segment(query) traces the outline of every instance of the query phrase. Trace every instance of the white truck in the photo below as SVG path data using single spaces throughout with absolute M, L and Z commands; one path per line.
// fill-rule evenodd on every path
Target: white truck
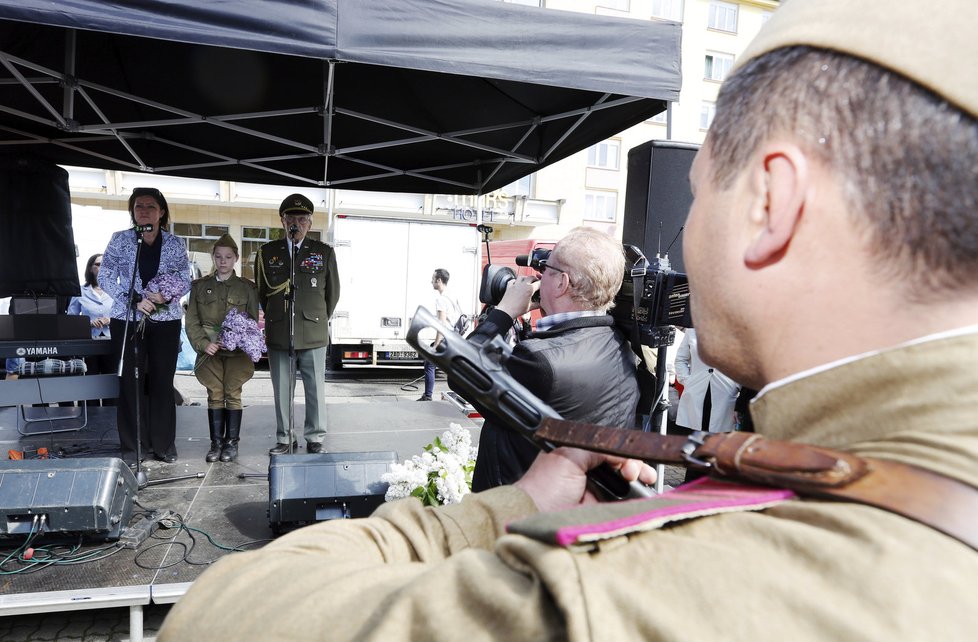
M 327 241 L 334 246 L 342 292 L 330 323 L 329 365 L 333 369 L 350 366 L 373 367 L 420 366 L 424 362 L 405 339 L 410 321 L 420 304 L 433 311 L 436 294 L 431 285 L 431 276 L 436 268 L 449 270 L 449 294 L 457 300 L 463 312 L 473 315 L 477 312 L 481 260 L 480 235 L 474 224 L 416 220 L 412 219 L 335 214 L 327 233 Z

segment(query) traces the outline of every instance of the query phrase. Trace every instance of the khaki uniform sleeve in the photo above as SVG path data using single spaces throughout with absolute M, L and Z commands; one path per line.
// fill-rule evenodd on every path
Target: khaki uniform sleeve
M 381 506 L 370 519 L 335 520 L 304 528 L 277 540 L 259 551 L 229 555 L 203 574 L 170 613 L 160 634 L 159 640 L 214 639 L 261 639 L 266 640 L 343 639 L 428 640 L 468 632 L 478 638 L 519 630 L 511 639 L 542 639 L 562 629 L 561 620 L 546 589 L 528 572 L 492 552 L 509 521 L 536 512 L 531 498 L 513 487 L 503 487 L 468 497 L 459 505 L 427 510 L 413 497 Z M 485 617 L 488 612 L 508 613 L 505 623 Z
M 186 331 L 189 342 L 193 348 L 197 353 L 201 353 L 210 342 L 204 329 L 198 308 L 199 289 L 199 285 L 195 282 L 190 291 L 190 296 L 186 313 Z
M 326 260 L 326 267 L 328 274 L 328 286 L 325 290 L 326 303 L 328 318 L 332 317 L 335 308 L 340 296 L 340 282 L 337 267 L 335 252 L 332 247 L 327 245 L 328 250 Z
M 257 321 L 259 317 L 259 312 L 258 291 L 256 286 L 257 285 L 246 279 L 242 279 L 247 286 L 248 296 L 247 307 L 246 312 L 252 319 Z

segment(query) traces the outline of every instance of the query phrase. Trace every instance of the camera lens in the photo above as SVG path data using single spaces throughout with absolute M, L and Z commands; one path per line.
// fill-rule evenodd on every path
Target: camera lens
M 504 266 L 490 264 L 485 267 L 483 271 L 479 297 L 481 303 L 488 305 L 498 305 L 506 291 L 509 282 L 516 278 L 515 272 L 511 268 Z

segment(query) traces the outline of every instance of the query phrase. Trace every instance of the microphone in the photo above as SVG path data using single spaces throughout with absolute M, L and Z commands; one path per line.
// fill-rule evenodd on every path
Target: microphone
M 297 224 L 292 224 L 289 229 L 290 238 L 291 237 L 295 237 L 298 232 L 299 229 Z
M 148 232 L 152 232 L 155 227 L 151 224 L 147 224 L 145 225 L 135 225 L 133 228 L 135 232 L 139 233 Z

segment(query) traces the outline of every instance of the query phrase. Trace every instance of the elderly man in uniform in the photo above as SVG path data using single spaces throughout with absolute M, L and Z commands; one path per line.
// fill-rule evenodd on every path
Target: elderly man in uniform
M 294 329 L 294 346 L 297 365 L 302 378 L 305 395 L 305 414 L 304 431 L 307 453 L 322 453 L 326 429 L 324 400 L 326 347 L 328 343 L 328 322 L 340 296 L 340 285 L 333 248 L 327 244 L 307 237 L 312 224 L 314 205 L 308 198 L 300 194 L 292 194 L 282 201 L 279 211 L 286 238 L 267 243 L 259 248 L 255 264 L 259 301 L 264 312 L 266 340 L 276 409 L 276 445 L 270 449 L 269 454 L 283 454 L 296 450 L 298 443 L 288 434 L 290 405 L 290 378 L 296 375 L 290 371 L 290 318 L 288 302 L 293 255 L 295 256 Z
M 937 5 L 911 0 L 788 0 L 767 22 L 719 93 L 715 119 L 690 174 L 695 196 L 686 230 L 684 257 L 695 299 L 693 313 L 704 358 L 759 393 L 750 407 L 757 433 L 789 450 L 835 449 L 839 455 L 907 470 L 906 482 L 882 489 L 898 511 L 855 501 L 827 501 L 770 491 L 770 504 L 683 518 L 683 494 L 718 481 L 702 480 L 662 498 L 567 507 L 589 501 L 581 471 L 606 457 L 566 448 L 541 455 L 519 483 L 466 497 L 462 504 L 427 510 L 412 498 L 382 506 L 370 519 L 325 523 L 300 530 L 257 551 L 226 557 L 201 577 L 172 612 L 159 639 L 246 637 L 260 626 L 265 639 L 445 639 L 458 638 L 620 640 L 974 640 L 978 603 L 978 501 L 978 83 L 973 82 L 978 2 L 948 0 Z M 901 515 L 911 500 L 937 514 L 919 522 Z M 681 504 L 668 520 L 642 518 L 666 501 Z M 925 480 L 956 492 L 916 497 Z M 710 440 L 760 437 L 734 432 Z M 734 495 L 722 492 L 713 506 L 720 508 Z

